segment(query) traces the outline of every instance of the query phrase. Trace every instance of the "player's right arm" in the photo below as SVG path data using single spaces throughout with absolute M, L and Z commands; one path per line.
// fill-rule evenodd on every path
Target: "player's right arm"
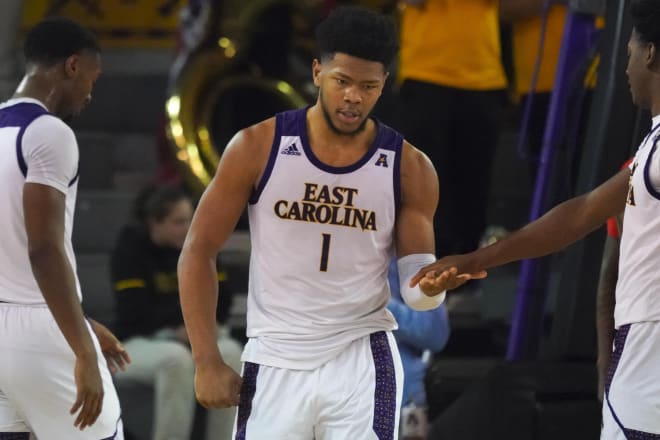
M 216 267 L 217 254 L 234 229 L 265 167 L 274 135 L 274 118 L 241 131 L 230 141 L 221 158 L 215 176 L 205 191 L 196 210 L 179 260 L 178 271 L 179 288 L 182 310 L 196 368 L 195 386 L 197 398 L 204 407 L 225 407 L 237 404 L 241 378 L 225 364 L 217 347 L 216 326 L 216 313 L 218 297 L 218 285 Z
M 415 285 L 430 272 L 441 274 L 452 268 L 456 268 L 459 273 L 473 274 L 486 269 L 522 259 L 541 257 L 555 252 L 582 238 L 602 225 L 606 219 L 623 211 L 626 203 L 630 173 L 629 169 L 624 169 L 591 192 L 563 202 L 538 219 L 492 245 L 477 250 L 468 254 L 446 257 L 421 269 L 411 280 L 411 285 Z
M 25 157 L 28 167 L 28 172 L 23 189 L 24 220 L 28 242 L 28 254 L 34 276 L 46 302 L 59 328 L 75 355 L 76 361 L 74 374 L 77 388 L 77 397 L 71 409 L 72 414 L 79 412 L 73 424 L 81 429 L 93 424 L 101 411 L 104 392 L 98 367 L 97 354 L 85 320 L 77 293 L 75 276 L 65 252 L 65 213 L 66 197 L 64 192 L 77 169 L 77 149 L 73 133 L 59 121 L 49 116 L 38 119 L 25 133 L 24 144 L 37 145 L 34 149 L 27 151 Z M 39 130 L 38 124 L 52 124 L 43 128 L 48 130 Z M 40 132 L 44 132 L 44 139 L 37 139 Z
M 619 256 L 619 247 L 620 243 L 619 238 L 608 235 L 604 245 L 600 276 L 597 290 L 596 305 L 597 355 L 598 387 L 598 396 L 602 402 L 603 396 L 605 379 L 611 356 L 615 325 L 614 318 L 614 312 L 616 301 L 616 297 L 615 293 L 618 276 Z

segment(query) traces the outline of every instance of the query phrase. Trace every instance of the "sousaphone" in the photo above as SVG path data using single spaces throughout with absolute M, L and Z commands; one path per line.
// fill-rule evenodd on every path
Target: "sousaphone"
M 175 62 L 166 105 L 168 135 L 172 142 L 177 160 L 181 165 L 188 184 L 196 193 L 201 194 L 212 178 L 223 150 L 232 135 L 237 131 L 283 110 L 302 107 L 314 99 L 316 91 L 311 82 L 310 61 L 313 56 L 312 32 L 310 28 L 317 20 L 314 14 L 320 13 L 319 1 L 307 0 L 238 0 L 216 3 L 199 12 L 196 25 L 200 35 L 194 47 L 184 52 Z
M 311 61 L 316 54 L 313 30 L 324 14 L 334 5 L 355 3 L 381 10 L 391 9 L 396 2 L 391 0 L 336 1 L 322 0 L 215 0 L 201 3 L 206 5 L 196 13 L 188 35 L 184 34 L 188 49 L 183 51 L 174 64 L 166 103 L 167 131 L 174 148 L 174 152 L 189 185 L 199 195 L 206 188 L 215 172 L 224 147 L 235 132 L 284 110 L 298 108 L 314 101 L 317 93 L 311 78 Z

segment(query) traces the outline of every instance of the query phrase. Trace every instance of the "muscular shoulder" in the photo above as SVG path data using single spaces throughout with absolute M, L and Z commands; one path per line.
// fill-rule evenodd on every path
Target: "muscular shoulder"
M 255 179 L 259 177 L 263 171 L 265 167 L 269 157 L 275 134 L 275 118 L 273 117 L 248 127 L 237 132 L 228 144 L 223 154 L 223 160 L 240 164 L 244 172 L 250 173 Z
M 415 198 L 419 195 L 426 195 L 437 198 L 438 188 L 438 177 L 435 169 L 431 161 L 423 152 L 416 148 L 408 142 L 404 140 L 402 148 L 401 171 L 402 200 L 405 204 L 407 199 Z

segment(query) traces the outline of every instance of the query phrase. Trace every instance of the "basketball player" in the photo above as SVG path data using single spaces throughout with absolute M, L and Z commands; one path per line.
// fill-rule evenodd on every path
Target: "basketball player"
M 539 219 L 493 245 L 468 254 L 448 257 L 426 267 L 413 278 L 411 286 L 423 277 L 428 284 L 433 284 L 427 277 L 434 272 L 439 274 L 450 268 L 459 272 L 472 273 L 520 259 L 543 256 L 561 249 L 601 226 L 606 219 L 625 210 L 622 235 L 614 317 L 617 330 L 605 385 L 601 439 L 660 439 L 660 182 L 660 154 L 657 150 L 660 138 L 660 3 L 656 0 L 633 0 L 629 3 L 634 28 L 628 44 L 629 58 L 627 72 L 633 100 L 637 105 L 651 110 L 653 118 L 652 129 L 642 142 L 631 165 L 589 193 L 562 203 Z
M 93 35 L 72 21 L 64 19 L 48 19 L 37 24 L 26 36 L 24 50 L 27 71 L 13 98 L 0 105 L 0 147 L 4 153 L 0 174 L 3 190 L 0 194 L 0 410 L 0 440 L 27 440 L 31 433 L 41 440 L 55 439 L 80 440 L 122 439 L 119 404 L 102 351 L 121 368 L 128 358 L 116 338 L 106 328 L 84 319 L 71 242 L 71 232 L 78 177 L 78 148 L 73 131 L 61 120 L 79 112 L 90 99 L 92 88 L 100 72 L 99 47 Z M 91 331 L 98 331 L 98 339 Z
M 451 272 L 428 289 L 424 281 L 414 289 L 406 287 L 412 275 L 427 262 L 434 261 L 433 217 L 438 198 L 438 180 L 428 158 L 401 138 L 398 133 L 369 117 L 387 78 L 388 67 L 397 50 L 397 34 L 388 18 L 365 9 L 351 7 L 337 9 L 316 29 L 321 56 L 312 63 L 313 80 L 320 91 L 316 104 L 308 108 L 286 112 L 240 131 L 227 146 L 214 179 L 203 196 L 194 217 L 179 263 L 180 297 L 196 366 L 195 386 L 198 399 L 205 407 L 224 407 L 240 403 L 235 430 L 235 439 L 289 439 L 293 440 L 396 439 L 403 380 L 400 359 L 391 332 L 397 324 L 386 308 L 390 295 L 387 283 L 388 264 L 396 248 L 403 296 L 410 306 L 424 311 L 441 305 L 445 289 L 466 282 Z M 218 296 L 214 265 L 217 252 L 229 236 L 247 203 L 252 245 L 247 317 L 248 326 L 242 379 L 223 362 L 215 342 L 215 309 Z

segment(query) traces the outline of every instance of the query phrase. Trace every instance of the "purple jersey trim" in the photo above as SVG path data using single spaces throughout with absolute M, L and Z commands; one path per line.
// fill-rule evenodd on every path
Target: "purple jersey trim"
M 644 138 L 640 145 L 643 145 L 648 139 L 651 136 L 660 128 L 660 124 L 657 124 L 656 126 L 652 128 L 649 132 Z
M 644 172 L 644 180 L 646 188 L 650 195 L 659 200 L 660 200 L 660 192 L 655 189 L 652 184 L 650 177 L 650 166 L 652 162 L 653 155 L 655 151 L 658 144 L 658 137 L 655 138 L 653 144 L 649 152 L 645 165 L 643 172 Z
M 658 198 L 658 192 L 654 189 L 650 183 L 649 165 L 658 140 L 656 137 L 649 153 L 649 156 L 645 165 L 644 172 L 644 179 L 646 188 L 653 197 Z M 649 138 L 660 128 L 660 124 L 658 124 L 651 129 L 642 142 L 641 145 L 644 145 Z
M 307 133 L 306 116 L 308 107 L 278 113 L 275 117 L 275 134 L 268 161 L 262 177 L 250 197 L 249 203 L 253 205 L 257 203 L 272 173 L 277 158 L 282 136 L 296 136 L 300 138 L 305 155 L 312 164 L 323 171 L 334 174 L 343 174 L 352 172 L 360 168 L 372 158 L 378 149 L 390 150 L 395 152 L 394 175 L 394 187 L 395 203 L 397 210 L 400 203 L 400 166 L 403 138 L 400 134 L 388 126 L 375 119 L 377 126 L 377 134 L 373 143 L 363 157 L 352 165 L 344 167 L 333 167 L 323 163 L 314 155 L 309 144 Z
M 370 334 L 370 342 L 374 363 L 376 379 L 374 399 L 373 430 L 377 436 L 378 440 L 394 440 L 394 434 L 397 405 L 396 397 L 397 393 L 396 372 L 387 334 L 382 331 Z
M 69 187 L 73 186 L 77 181 L 79 178 L 79 166 L 78 168 L 75 175 L 71 181 L 69 183 Z
M 0 432 L 0 440 L 29 440 L 30 434 L 29 432 Z
M 41 116 L 50 113 L 39 104 L 23 102 L 0 109 L 0 128 L 11 127 L 19 127 L 20 129 L 16 139 L 16 156 L 19 167 L 23 176 L 27 176 L 27 165 L 24 158 L 22 147 L 22 138 L 27 127 L 36 119 Z
M 403 148 L 403 137 L 397 133 L 397 139 L 395 144 L 396 148 L 394 151 L 396 152 L 395 157 L 393 177 L 394 194 L 395 202 L 395 212 L 398 219 L 398 215 L 401 203 L 401 160 Z
M 252 403 L 256 390 L 256 383 L 259 369 L 259 365 L 251 362 L 245 362 L 243 372 L 243 380 L 240 393 L 240 400 L 237 417 L 235 440 L 246 440 L 246 425 L 252 410 Z
M 266 167 L 260 180 L 249 199 L 249 204 L 256 204 L 258 201 L 265 187 L 274 167 L 278 152 L 280 139 L 282 135 L 282 125 L 286 125 L 286 121 L 285 117 L 287 112 L 276 114 L 275 130 L 275 134 L 268 161 Z
M 297 131 L 296 135 L 300 136 L 304 152 L 309 161 L 316 167 L 326 172 L 333 174 L 346 174 L 355 171 L 365 165 L 374 155 L 379 148 L 397 151 L 400 151 L 400 147 L 387 143 L 399 134 L 379 121 L 373 118 L 377 126 L 377 132 L 376 137 L 366 153 L 358 161 L 351 165 L 342 167 L 334 167 L 326 164 L 319 160 L 314 154 L 309 143 L 306 121 L 307 108 L 292 111 L 297 119 L 298 123 Z

